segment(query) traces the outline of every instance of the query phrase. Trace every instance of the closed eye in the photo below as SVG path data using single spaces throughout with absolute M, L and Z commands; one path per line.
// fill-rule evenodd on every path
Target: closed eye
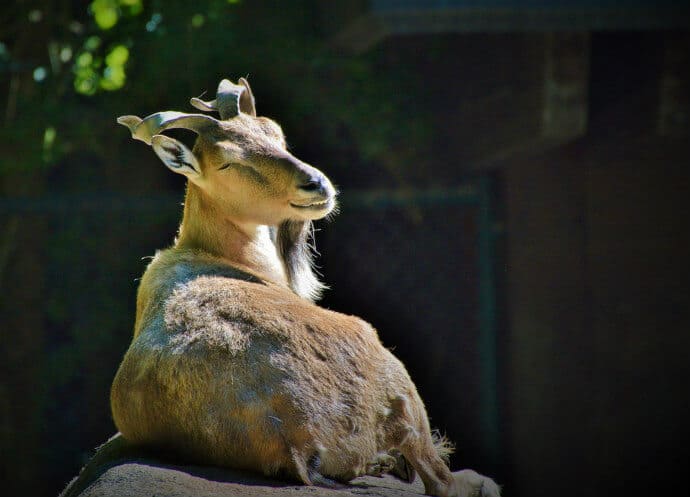
M 240 174 L 246 177 L 250 178 L 254 181 L 260 184 L 265 185 L 269 184 L 268 179 L 261 173 L 253 167 L 237 163 L 226 163 L 217 170 L 223 170 L 227 169 L 232 168 Z

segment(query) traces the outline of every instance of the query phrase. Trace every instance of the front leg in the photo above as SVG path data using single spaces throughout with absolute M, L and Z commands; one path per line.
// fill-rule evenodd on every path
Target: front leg
M 389 474 L 407 483 L 412 483 L 416 477 L 416 473 L 414 469 L 397 449 L 393 449 L 387 453 L 380 453 L 370 462 L 366 465 L 366 475 L 379 477 L 385 474 Z
M 386 453 L 378 453 L 373 460 L 367 463 L 365 471 L 365 475 L 380 477 L 394 470 L 397 462 L 395 457 Z

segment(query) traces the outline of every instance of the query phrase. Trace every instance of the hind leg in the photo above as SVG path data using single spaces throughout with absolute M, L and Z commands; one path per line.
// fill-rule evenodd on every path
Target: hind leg
M 402 455 L 416 471 L 420 476 L 424 484 L 426 494 L 442 497 L 456 496 L 454 477 L 436 451 L 428 425 L 421 400 L 414 398 L 410 401 L 406 396 L 401 395 L 391 400 L 391 413 L 388 418 L 388 429 L 392 444 L 400 451 Z
M 404 457 L 419 474 L 424 484 L 426 494 L 442 497 L 500 497 L 500 490 L 493 480 L 470 470 L 466 470 L 453 474 L 440 456 L 429 427 L 427 417 L 422 403 L 416 394 L 410 401 L 407 397 L 400 395 L 391 402 L 392 411 L 389 420 L 389 432 L 393 441 Z

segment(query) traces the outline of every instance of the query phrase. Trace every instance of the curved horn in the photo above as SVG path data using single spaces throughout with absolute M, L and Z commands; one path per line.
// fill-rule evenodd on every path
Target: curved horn
M 217 90 L 216 99 L 209 101 L 204 101 L 198 98 L 192 98 L 190 101 L 191 105 L 200 110 L 205 111 L 218 111 L 222 120 L 226 120 L 238 115 L 241 112 L 254 116 L 256 115 L 254 98 L 248 83 L 245 78 L 240 78 L 239 85 L 237 85 L 224 78 L 220 83 Z
M 214 127 L 218 127 L 220 123 L 214 118 L 210 116 L 199 114 L 190 114 L 171 111 L 164 111 L 147 116 L 143 119 L 130 115 L 122 116 L 117 119 L 118 123 L 128 127 L 134 139 L 140 140 L 150 145 L 152 136 L 158 134 L 164 130 L 170 128 L 182 128 L 191 130 L 198 133 L 202 132 L 205 128 Z

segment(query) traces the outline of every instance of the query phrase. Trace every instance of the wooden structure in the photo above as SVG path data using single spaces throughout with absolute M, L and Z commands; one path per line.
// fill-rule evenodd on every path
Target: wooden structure
M 497 316 L 498 335 L 483 344 L 496 343 L 498 399 L 485 399 L 482 414 L 497 408 L 497 426 L 484 439 L 484 454 L 502 469 L 511 495 L 635 495 L 674 488 L 668 476 L 680 471 L 688 455 L 689 411 L 685 381 L 689 373 L 690 290 L 682 269 L 690 249 L 687 243 L 690 147 L 690 12 L 683 2 L 630 0 L 625 2 L 561 1 L 382 0 L 350 3 L 330 18 L 347 19 L 332 40 L 334 48 L 348 52 L 384 51 L 424 76 L 428 87 L 425 104 L 434 111 L 438 173 L 447 180 L 469 173 L 491 176 L 500 186 L 496 211 L 504 214 L 496 223 L 505 230 L 505 255 L 496 271 L 505 295 L 506 316 Z

